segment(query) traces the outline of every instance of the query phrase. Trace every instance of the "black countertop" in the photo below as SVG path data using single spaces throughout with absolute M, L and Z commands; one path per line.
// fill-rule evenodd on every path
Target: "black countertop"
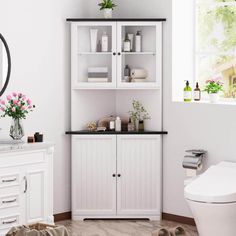
M 66 134 L 69 135 L 165 135 L 169 133 L 165 131 L 142 131 L 144 132 L 136 131 L 130 131 L 132 132 L 124 131 L 119 132 L 113 131 L 98 131 L 100 132 L 92 131 L 83 130 L 81 131 L 66 131 Z
M 103 18 L 67 18 L 66 20 L 70 22 L 74 22 L 89 21 L 140 21 L 138 22 L 146 21 L 150 22 L 151 21 L 157 21 L 161 22 L 166 21 L 166 18 L 111 18 L 107 19 Z

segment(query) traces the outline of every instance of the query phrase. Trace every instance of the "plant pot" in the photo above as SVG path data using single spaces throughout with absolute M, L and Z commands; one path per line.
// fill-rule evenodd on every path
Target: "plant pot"
M 108 19 L 111 18 L 112 18 L 112 9 L 110 8 L 105 8 L 104 10 L 103 8 L 103 12 L 104 18 Z
M 21 140 L 21 139 L 24 135 L 24 131 L 23 124 L 21 119 L 12 119 L 12 121 L 10 129 L 10 137 L 11 137 L 15 140 Z
M 217 103 L 219 100 L 219 93 L 210 93 L 209 96 L 209 101 L 212 103 Z

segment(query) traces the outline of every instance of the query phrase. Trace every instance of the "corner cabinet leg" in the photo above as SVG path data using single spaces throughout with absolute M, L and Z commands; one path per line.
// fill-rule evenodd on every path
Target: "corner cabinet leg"
M 54 216 L 52 215 L 50 216 L 48 216 L 47 219 L 48 224 L 54 224 Z

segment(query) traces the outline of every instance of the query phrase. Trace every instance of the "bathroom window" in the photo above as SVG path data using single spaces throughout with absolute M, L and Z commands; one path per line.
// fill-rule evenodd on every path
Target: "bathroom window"
M 223 98 L 232 99 L 236 98 L 236 0 L 196 0 L 195 11 L 195 21 L 196 19 L 195 32 L 195 80 L 199 82 L 201 87 L 204 87 L 206 80 L 216 78 L 220 78 L 224 84 L 224 92 L 222 95 Z

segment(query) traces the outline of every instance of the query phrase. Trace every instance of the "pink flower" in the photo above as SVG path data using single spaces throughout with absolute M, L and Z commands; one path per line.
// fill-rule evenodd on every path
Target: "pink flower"
M 11 94 L 15 97 L 18 95 L 16 94 L 18 93 L 14 92 Z
M 25 101 L 26 99 L 25 95 L 24 97 L 23 95 L 22 100 Z
M 23 110 L 26 110 L 26 108 L 27 107 L 23 106 L 22 105 L 21 110 L 25 111 Z
M 12 112 L 15 112 L 16 111 L 15 107 L 12 107 Z
M 21 107 L 21 103 L 19 101 L 17 104 L 18 107 Z
M 27 108 L 32 109 L 32 106 L 31 105 Z
M 18 97 L 21 98 L 23 94 L 22 93 L 18 93 Z
M 0 105 L 5 105 L 5 101 L 3 100 L 2 99 L 0 103 L 2 104 Z
M 15 99 L 14 101 L 13 99 L 13 103 L 14 105 L 18 103 L 18 100 Z
M 6 97 L 8 101 L 11 100 L 12 96 L 11 98 L 11 95 L 7 95 L 7 97 Z
M 4 112 L 5 111 L 4 107 L 1 107 L 0 109 Z
M 32 105 L 30 104 L 32 103 L 30 99 L 27 99 L 27 100 L 28 105 Z

